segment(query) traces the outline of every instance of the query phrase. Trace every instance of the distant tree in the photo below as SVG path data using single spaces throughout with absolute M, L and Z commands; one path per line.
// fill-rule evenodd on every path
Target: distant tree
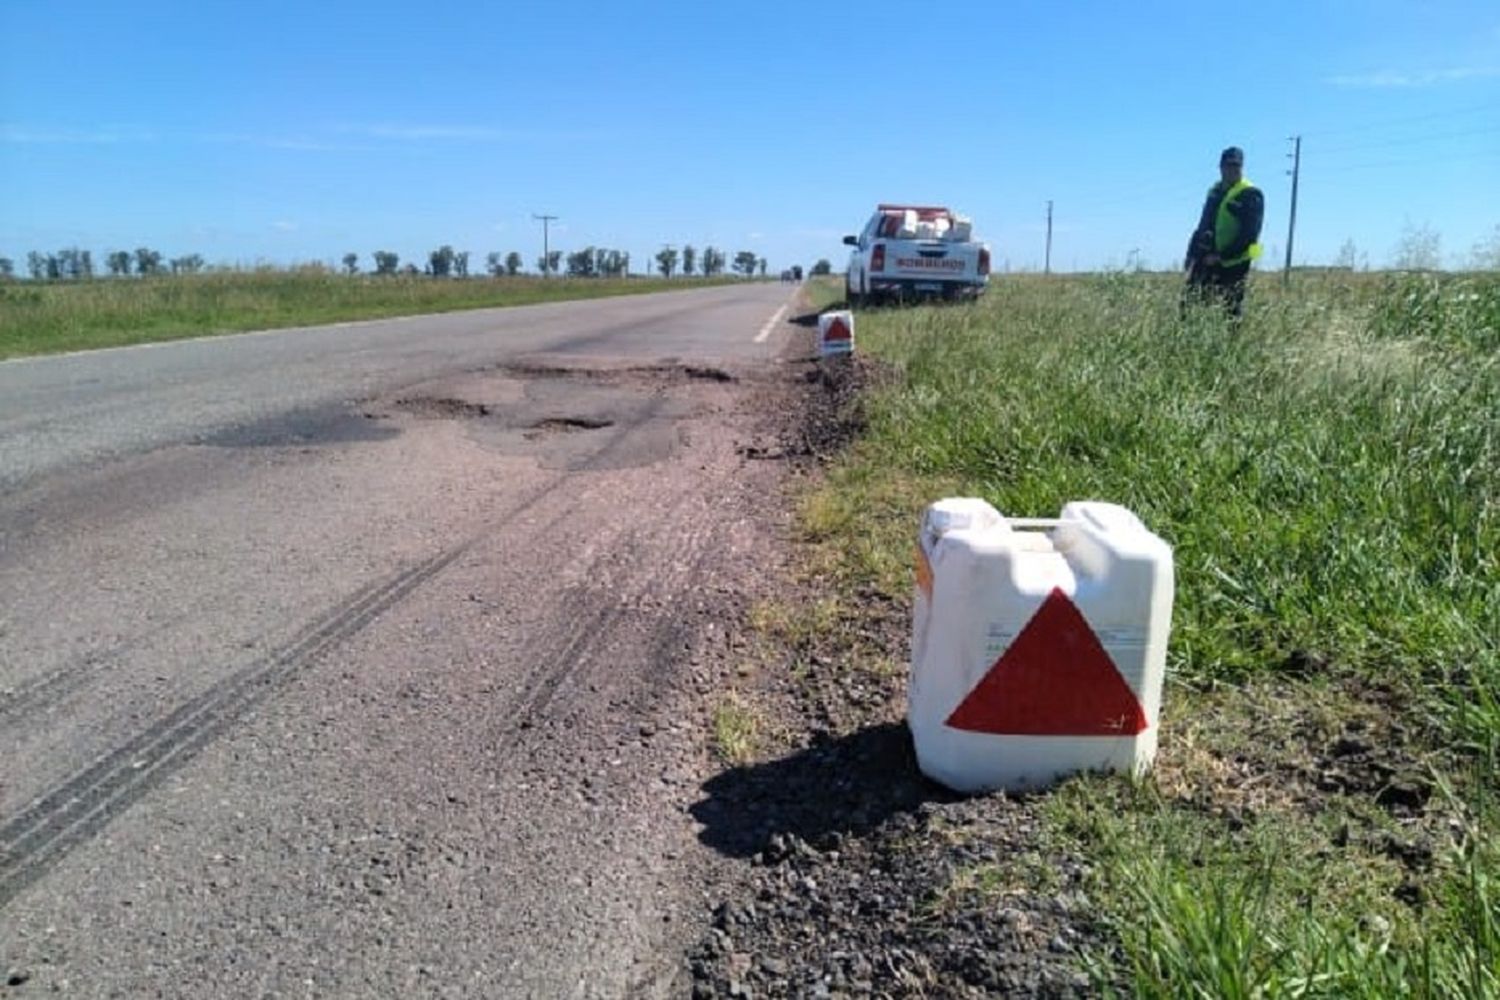
M 523 265 L 523 259 L 520 253 L 512 251 L 505 256 L 505 271 L 508 276 L 514 276 L 519 273 Z
M 125 276 L 130 273 L 132 257 L 130 253 L 125 251 L 113 251 L 106 255 L 106 265 L 111 275 L 118 276 Z
M 562 250 L 551 250 L 543 257 L 537 257 L 537 266 L 539 271 L 544 274 L 556 274 L 560 268 L 563 254 Z
M 607 277 L 624 277 L 630 267 L 630 255 L 614 250 L 603 250 L 603 264 L 597 272 Z
M 690 277 L 695 273 L 696 257 L 697 255 L 694 247 L 690 245 L 686 245 L 683 249 L 682 254 L 682 270 L 684 275 Z
M 204 261 L 200 254 L 191 254 L 181 257 L 171 259 L 169 263 L 173 274 L 195 274 L 203 269 Z
M 666 278 L 670 278 L 675 270 L 678 260 L 678 251 L 673 248 L 664 248 L 655 255 L 658 271 Z
M 134 254 L 137 273 L 141 275 L 152 275 L 160 273 L 162 269 L 162 255 L 158 252 L 146 247 L 140 247 L 135 250 Z
M 446 244 L 429 253 L 428 273 L 435 277 L 448 277 L 453 271 L 456 255 L 452 247 Z
M 707 246 L 702 250 L 701 263 L 701 271 L 704 276 L 710 277 L 723 272 L 725 264 L 725 256 L 721 251 L 711 246 Z
M 72 280 L 80 278 L 79 250 L 75 248 L 65 248 L 49 259 L 49 278 Z
M 1472 253 L 1471 266 L 1477 270 L 1500 270 L 1500 224 L 1497 224 L 1486 238 L 1475 244 Z
M 375 275 L 391 275 L 397 273 L 399 262 L 399 256 L 395 253 L 387 251 L 374 251 Z
M 91 252 L 77 247 L 70 247 L 61 250 L 56 254 L 49 258 L 48 268 L 49 276 L 66 280 L 85 280 L 93 277 L 93 265 Z
M 504 273 L 504 267 L 502 261 L 502 256 L 498 251 L 493 251 L 486 254 L 486 270 L 489 275 L 498 277 Z
M 453 270 L 455 275 L 460 278 L 467 278 L 469 273 L 469 265 L 470 251 L 462 251 L 453 255 Z
M 759 272 L 761 277 L 765 277 L 767 273 L 767 258 L 761 257 L 758 262 Z
M 1333 263 L 1333 267 L 1352 271 L 1356 268 L 1358 261 L 1358 250 L 1355 241 L 1351 238 L 1344 240 Z
M 1435 270 L 1441 267 L 1441 241 L 1440 234 L 1429 226 L 1425 225 L 1419 227 L 1408 224 L 1404 229 L 1396 248 L 1394 266 L 1403 270 Z
M 570 277 L 590 277 L 594 275 L 595 251 L 592 246 L 567 255 L 567 272 Z
M 342 261 L 346 274 L 351 275 L 357 274 L 359 269 L 358 259 L 358 254 L 354 252 L 349 252 L 343 256 Z
M 610 254 L 613 253 L 605 248 L 595 248 L 594 253 L 594 275 L 602 277 L 607 276 L 611 274 L 610 265 Z
M 826 259 L 818 259 L 811 269 L 810 274 L 814 276 L 831 274 L 831 263 Z
M 407 276 L 416 276 L 422 273 L 414 263 L 408 263 L 401 268 L 400 273 Z
M 33 280 L 41 280 L 46 277 L 47 267 L 47 259 L 45 255 L 37 251 L 29 251 L 27 255 L 27 265 L 30 276 Z
M 743 250 L 736 253 L 734 260 L 734 269 L 746 277 L 753 276 L 759 263 L 759 258 L 754 252 Z
M 0 279 L 12 279 L 14 276 L 14 264 L 13 260 L 7 257 L 0 256 Z

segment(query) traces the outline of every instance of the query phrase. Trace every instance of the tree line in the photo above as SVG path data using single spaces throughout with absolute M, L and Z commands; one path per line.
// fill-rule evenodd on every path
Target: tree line
M 616 249 L 590 246 L 574 252 L 553 250 L 535 260 L 536 272 L 546 275 L 565 273 L 570 277 L 625 277 L 630 274 L 631 254 Z M 111 251 L 103 257 L 107 274 L 112 277 L 194 274 L 208 269 L 204 258 L 198 254 L 167 258 L 153 248 L 141 247 L 133 251 Z M 445 244 L 430 252 L 423 267 L 414 262 L 403 263 L 397 253 L 379 249 L 370 255 L 374 275 L 424 275 L 441 278 L 469 278 L 471 253 Z M 26 270 L 33 280 L 88 280 L 98 276 L 91 251 L 72 247 L 50 253 L 31 251 L 26 256 Z M 699 249 L 688 244 L 680 251 L 669 246 L 655 255 L 656 270 L 667 279 L 675 275 L 712 277 L 723 273 L 728 262 L 727 253 L 709 245 Z M 516 276 L 523 270 L 523 256 L 517 251 L 487 253 L 484 270 L 493 277 Z M 768 262 L 751 251 L 738 251 L 733 257 L 732 270 L 745 277 L 766 276 Z M 341 257 L 344 274 L 361 274 L 360 255 L 351 251 Z M 15 278 L 15 261 L 0 255 L 0 279 Z
M 142 275 L 196 273 L 205 269 L 206 263 L 202 255 L 194 254 L 164 260 L 160 252 L 145 247 L 132 251 L 112 251 L 105 256 L 105 267 L 111 276 L 124 276 L 133 273 Z M 71 247 L 52 253 L 29 251 L 25 263 L 30 277 L 35 280 L 87 280 L 97 276 L 92 254 L 89 250 Z M 15 261 L 0 255 L 0 278 L 15 277 Z

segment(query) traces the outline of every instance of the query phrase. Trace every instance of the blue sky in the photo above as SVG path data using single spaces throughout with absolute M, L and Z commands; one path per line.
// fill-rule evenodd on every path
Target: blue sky
M 532 212 L 555 213 L 554 247 L 609 246 L 631 251 L 637 267 L 664 242 L 756 250 L 776 269 L 825 257 L 842 267 L 841 233 L 857 230 L 878 200 L 942 201 L 972 216 L 1001 264 L 1040 267 L 1046 202 L 1055 202 L 1054 267 L 1122 266 L 1135 254 L 1157 267 L 1176 263 L 1223 145 L 1245 146 L 1248 174 L 1267 192 L 1266 262 L 1280 262 L 1288 218 L 1287 136 L 1305 135 L 1297 261 L 1327 263 L 1348 238 L 1379 267 L 1409 226 L 1432 226 L 1453 263 L 1500 226 L 1500 7 L 1494 0 L 1440 3 L 1334 0 L 1233 4 L 1014 3 L 636 4 L 113 3 L 0 0 L 0 257 L 79 244 L 95 251 L 150 245 L 171 256 L 196 252 L 214 262 L 325 260 L 387 248 L 415 260 L 443 242 L 474 254 L 520 249 L 530 268 L 542 245 Z

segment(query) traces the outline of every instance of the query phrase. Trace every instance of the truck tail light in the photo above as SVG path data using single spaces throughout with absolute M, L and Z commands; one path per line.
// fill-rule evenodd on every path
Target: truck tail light
M 886 249 L 884 244 L 876 244 L 873 249 L 871 257 L 870 270 L 873 272 L 883 272 L 885 265 L 885 251 Z
M 978 273 L 982 276 L 990 274 L 991 266 L 991 258 L 989 248 L 982 248 L 979 250 L 978 265 Z

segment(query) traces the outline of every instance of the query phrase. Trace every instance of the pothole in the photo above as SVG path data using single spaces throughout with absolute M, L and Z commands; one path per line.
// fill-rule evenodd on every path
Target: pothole
M 393 406 L 395 409 L 421 417 L 437 419 L 470 419 L 490 416 L 491 406 L 452 398 L 413 397 L 394 400 Z
M 719 367 L 671 364 L 641 365 L 614 367 L 576 367 L 542 364 L 505 364 L 498 369 L 518 378 L 533 379 L 578 380 L 609 383 L 703 381 L 731 383 L 740 381 L 737 376 Z
M 596 430 L 612 426 L 614 421 L 606 419 L 583 417 L 555 417 L 544 419 L 531 424 L 524 436 L 530 440 L 544 435 L 559 433 L 569 433 L 586 430 Z
M 684 370 L 687 376 L 692 379 L 699 379 L 725 383 L 738 381 L 735 376 L 719 368 L 687 366 Z

